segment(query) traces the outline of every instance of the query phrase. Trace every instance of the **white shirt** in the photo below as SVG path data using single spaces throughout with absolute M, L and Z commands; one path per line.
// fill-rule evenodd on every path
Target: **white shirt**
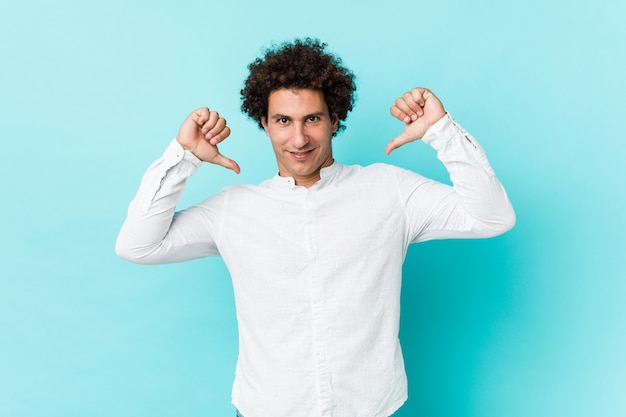
M 384 164 L 375 164 L 367 167 L 343 165 L 337 162 L 321 171 L 321 179 L 310 188 L 296 186 L 293 179 L 277 176 L 258 185 L 234 185 L 201 203 L 173 215 L 187 177 L 193 174 L 201 162 L 175 141 L 147 171 L 118 238 L 117 253 L 124 258 L 139 263 L 175 262 L 205 256 L 222 256 L 230 272 L 233 283 L 239 331 L 239 353 L 232 395 L 234 404 L 245 417 L 388 417 L 407 399 L 407 381 L 398 337 L 402 266 L 409 243 L 433 239 L 491 237 L 511 229 L 516 217 L 504 190 L 477 142 L 447 115 L 428 130 L 423 140 L 433 146 L 449 171 L 454 187 L 430 180 L 410 171 Z

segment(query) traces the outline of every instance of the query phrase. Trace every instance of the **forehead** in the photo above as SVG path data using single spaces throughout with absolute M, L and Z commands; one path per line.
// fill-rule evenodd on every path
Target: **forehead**
M 328 112 L 328 108 L 324 96 L 322 92 L 318 90 L 308 89 L 291 89 L 281 88 L 271 92 L 268 98 L 268 111 L 269 115 L 277 114 L 292 115 L 317 113 L 324 112 Z

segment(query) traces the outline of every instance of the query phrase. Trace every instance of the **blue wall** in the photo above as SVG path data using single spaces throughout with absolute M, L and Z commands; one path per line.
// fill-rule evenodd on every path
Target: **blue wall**
M 410 399 L 397 416 L 622 417 L 626 414 L 626 323 L 625 212 L 626 51 L 625 3 L 620 1 L 514 2 L 448 0 L 436 2 L 317 1 L 309 4 L 280 1 L 148 2 L 111 0 L 99 3 L 39 0 L 4 4 L 0 13 L 0 106 L 2 221 L 0 300 L 0 417 L 211 416 L 233 415 L 229 396 L 236 357 L 236 327 L 230 281 L 221 259 L 204 259 L 183 264 L 151 267 L 132 265 L 114 257 L 115 237 L 144 169 L 162 152 L 189 111 L 204 104 L 221 112 L 234 131 L 221 150 L 243 166 L 240 176 L 213 166 L 204 166 L 185 190 L 182 205 L 192 204 L 232 182 L 259 182 L 277 170 L 266 137 L 239 112 L 239 91 L 248 64 L 269 42 L 307 35 L 323 38 L 358 76 L 358 101 L 345 132 L 335 139 L 336 157 L 344 163 L 391 162 L 445 181 L 445 173 L 428 146 L 416 142 L 385 157 L 384 146 L 402 127 L 387 114 L 394 98 L 416 85 L 432 88 L 455 118 L 480 140 L 516 207 L 519 222 L 512 232 L 492 240 L 432 242 L 411 247 L 405 267 L 402 337 L 410 383 Z

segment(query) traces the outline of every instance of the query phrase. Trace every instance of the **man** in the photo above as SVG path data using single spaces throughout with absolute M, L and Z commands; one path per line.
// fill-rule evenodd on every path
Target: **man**
M 398 336 L 402 265 L 409 243 L 433 239 L 491 237 L 511 229 L 516 218 L 505 192 L 476 140 L 451 119 L 436 96 L 426 88 L 415 88 L 398 98 L 390 113 L 405 124 L 403 132 L 386 146 L 386 153 L 420 138 L 435 148 L 451 175 L 452 187 L 390 165 L 345 166 L 333 160 L 332 137 L 341 129 L 354 101 L 354 77 L 336 57 L 325 51 L 326 45 L 309 39 L 276 46 L 250 65 L 250 74 L 242 91 L 242 109 L 262 127 L 272 143 L 278 166 L 278 175 L 258 185 L 233 185 L 199 204 L 175 214 L 176 205 L 186 180 L 205 161 L 240 172 L 238 164 L 220 153 L 217 146 L 230 135 L 230 129 L 217 112 L 204 108 L 192 112 L 163 156 L 148 169 L 117 240 L 117 253 L 124 258 L 139 263 L 175 262 L 205 256 L 222 256 L 232 276 L 239 330 L 239 352 L 232 401 L 243 417 L 357 417 L 386 417 L 394 413 L 407 398 L 406 378 Z

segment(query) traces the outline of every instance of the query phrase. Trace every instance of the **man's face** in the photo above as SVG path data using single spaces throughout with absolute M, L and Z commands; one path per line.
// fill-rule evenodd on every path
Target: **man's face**
M 330 115 L 322 92 L 309 89 L 280 89 L 271 92 L 268 101 L 268 117 L 261 120 L 266 133 L 270 137 L 275 154 L 279 169 L 279 176 L 293 177 L 297 185 L 309 187 L 320 179 L 320 169 L 333 164 L 331 141 L 332 135 L 338 128 L 338 121 L 336 115 Z

